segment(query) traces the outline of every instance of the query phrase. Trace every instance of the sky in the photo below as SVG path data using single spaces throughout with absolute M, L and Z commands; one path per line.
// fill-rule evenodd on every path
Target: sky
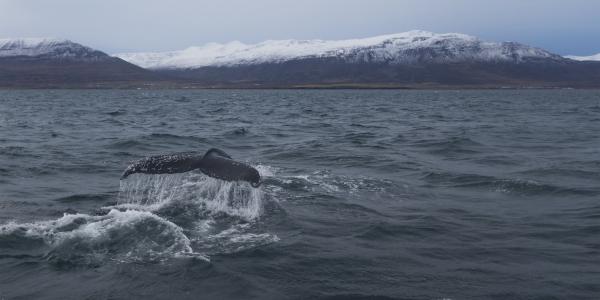
M 588 55 L 600 52 L 600 0 L 451 0 L 311 0 L 168 0 L 0 0 L 0 38 L 31 37 L 48 37 L 65 38 L 109 53 L 177 50 L 192 46 L 198 46 L 211 42 L 223 43 L 236 40 L 246 43 L 255 43 L 270 39 L 338 39 L 359 38 L 418 29 L 440 33 L 455 32 L 470 34 L 489 41 L 513 41 L 543 48 L 558 54 Z

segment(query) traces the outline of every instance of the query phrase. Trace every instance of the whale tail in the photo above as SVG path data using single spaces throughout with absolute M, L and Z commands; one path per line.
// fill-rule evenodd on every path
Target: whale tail
M 151 156 L 137 161 L 128 166 L 120 179 L 124 179 L 131 175 L 136 173 L 153 174 L 169 174 L 186 172 L 197 169 L 208 176 L 219 179 L 229 181 L 246 181 L 256 188 L 262 184 L 260 175 L 256 169 L 246 164 L 233 160 L 230 155 L 219 149 L 213 148 L 207 151 L 204 156 L 200 157 L 192 154 L 182 154 Z
M 233 160 L 230 155 L 219 149 L 213 148 L 208 150 L 199 163 L 198 168 L 205 174 L 211 177 L 228 181 L 247 181 L 255 188 L 261 186 L 261 178 L 259 172 L 254 168 L 244 163 Z

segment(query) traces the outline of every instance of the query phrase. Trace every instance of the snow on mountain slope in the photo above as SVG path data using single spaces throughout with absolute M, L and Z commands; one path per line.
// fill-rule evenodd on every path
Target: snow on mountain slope
M 0 39 L 0 58 L 13 57 L 35 57 L 59 59 L 96 60 L 109 57 L 104 53 L 64 39 L 46 38 L 19 38 L 17 39 Z
M 472 36 L 456 33 L 439 34 L 423 31 L 411 31 L 402 33 L 360 39 L 325 41 L 327 40 L 270 40 L 256 44 L 246 44 L 236 41 L 224 44 L 211 43 L 198 47 L 191 47 L 180 51 L 145 53 L 123 53 L 114 55 L 141 67 L 153 69 L 191 69 L 209 66 L 228 66 L 283 62 L 291 60 L 309 58 L 339 58 L 349 62 L 379 62 L 405 64 L 423 62 L 444 63 L 470 61 L 502 61 L 519 62 L 529 59 L 547 59 L 562 60 L 562 57 L 537 48 L 511 42 L 486 42 Z
M 574 56 L 572 55 L 568 56 L 564 56 L 567 58 L 579 61 L 600 61 L 600 53 L 597 54 L 589 56 Z

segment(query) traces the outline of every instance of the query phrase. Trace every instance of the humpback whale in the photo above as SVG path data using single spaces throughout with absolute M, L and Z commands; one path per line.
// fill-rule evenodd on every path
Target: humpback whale
M 169 174 L 186 172 L 197 169 L 208 176 L 219 179 L 229 181 L 247 181 L 255 188 L 260 186 L 261 180 L 259 173 L 256 169 L 248 165 L 234 160 L 225 152 L 216 148 L 212 148 L 202 156 L 186 153 L 167 155 L 161 155 L 148 157 L 134 162 L 128 166 L 121 177 L 122 180 L 135 173 L 153 174 Z

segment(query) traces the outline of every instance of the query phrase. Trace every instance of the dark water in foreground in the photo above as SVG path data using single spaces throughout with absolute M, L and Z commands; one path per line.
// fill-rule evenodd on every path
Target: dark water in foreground
M 0 299 L 303 299 L 307 298 L 368 299 L 372 297 L 410 299 L 600 299 L 600 91 L 176 91 L 0 91 Z M 120 183 L 118 178 L 129 162 L 149 155 L 190 151 L 202 152 L 211 147 L 221 148 L 237 159 L 256 165 L 266 182 L 257 191 L 245 183 L 225 183 L 194 172 L 175 175 L 135 175 Z

